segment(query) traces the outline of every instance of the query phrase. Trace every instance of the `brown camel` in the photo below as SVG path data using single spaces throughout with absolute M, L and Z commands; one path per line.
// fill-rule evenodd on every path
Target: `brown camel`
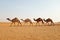
M 40 22 L 41 20 L 44 25 L 44 23 L 42 19 L 43 18 L 38 18 L 36 19 L 32 19 L 37 22 L 36 24 Z
M 52 20 L 53 19 L 47 18 L 49 19 L 44 20 L 46 19 L 43 19 L 45 22 L 49 24 L 50 21 L 52 23 L 50 24 L 54 24 Z
M 28 18 L 24 20 L 22 18 L 21 20 L 26 23 L 30 22 L 31 25 L 32 23 L 32 21 Z
M 12 22 L 11 25 L 14 23 L 14 26 L 17 21 L 18 25 L 21 24 L 21 23 L 18 18 L 14 17 L 16 18 L 13 18 L 12 20 L 9 18 L 6 19 Z

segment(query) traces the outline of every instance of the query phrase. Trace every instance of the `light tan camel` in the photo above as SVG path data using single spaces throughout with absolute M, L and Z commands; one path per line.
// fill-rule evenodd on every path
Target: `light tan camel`
M 13 23 L 15 26 L 16 21 L 17 22 L 19 27 L 19 23 L 20 25 L 21 23 L 18 18 L 14 17 L 16 18 L 13 18 L 12 20 L 9 18 L 6 19 L 12 22 L 11 25 L 11 27 Z
M 23 22 L 28 23 L 28 21 L 31 25 L 32 23 L 32 21 L 28 18 L 24 20 L 22 19 L 21 19 Z
M 49 19 L 44 20 L 46 19 L 43 19 L 45 22 L 49 24 L 50 21 L 52 25 L 53 24 L 55 23 L 51 20 L 53 19 L 47 18 Z

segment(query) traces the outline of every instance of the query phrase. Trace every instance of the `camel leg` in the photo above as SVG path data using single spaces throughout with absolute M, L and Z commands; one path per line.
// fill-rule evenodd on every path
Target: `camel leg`
M 36 25 L 37 27 L 37 22 Z
M 48 24 L 50 23 L 46 22 L 46 26 L 50 25 Z
M 54 26 L 54 23 L 52 21 L 51 24 L 52 25 Z
M 46 22 L 48 26 L 49 26 L 49 22 Z
M 36 26 L 38 26 L 39 21 L 38 23 L 37 21 Z
M 55 25 L 53 22 L 53 27 Z
M 51 26 L 52 24 L 53 23 L 49 23 L 48 21 L 48 26 Z
M 11 23 L 10 26 L 11 27 L 13 23 Z
M 43 20 L 42 23 L 44 24 Z
M 18 23 L 18 27 L 20 23 L 21 24 L 19 21 Z
M 42 20 L 42 24 L 44 27 L 44 22 Z
M 26 26 L 26 23 L 28 22 L 24 22 L 24 26 Z M 27 25 L 28 25 L 28 24 L 27 23 Z
M 31 25 L 34 25 L 32 24 L 34 23 L 30 22 Z
M 19 22 L 18 25 L 16 26 L 19 26 Z
M 14 25 L 15 27 L 15 23 L 14 21 Z
M 21 22 L 18 23 L 22 26 Z

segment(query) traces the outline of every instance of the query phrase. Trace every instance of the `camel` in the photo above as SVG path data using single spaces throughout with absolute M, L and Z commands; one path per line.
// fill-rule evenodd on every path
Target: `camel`
M 44 25 L 44 23 L 42 19 L 43 18 L 40 18 L 34 19 L 36 18 L 32 19 L 37 22 L 36 24 L 40 22 L 41 20 Z
M 47 18 L 49 19 L 44 20 L 46 19 L 43 19 L 45 22 L 49 24 L 50 21 L 52 23 L 50 24 L 54 24 L 52 20 L 53 19 Z
M 14 23 L 14 26 L 17 21 L 18 25 L 21 24 L 21 23 L 18 18 L 14 17 L 16 18 L 13 18 L 12 20 L 9 18 L 6 19 L 12 22 L 11 25 Z
M 28 21 L 31 25 L 32 23 L 32 21 L 28 18 L 24 20 L 22 19 L 21 19 L 23 22 L 28 23 Z

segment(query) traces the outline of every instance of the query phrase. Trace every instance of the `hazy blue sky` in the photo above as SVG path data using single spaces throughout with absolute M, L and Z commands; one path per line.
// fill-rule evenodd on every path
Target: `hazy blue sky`
M 46 18 L 50 18 L 54 20 L 55 21 L 60 21 L 60 0 L 0 0 L 0 21 L 6 21 L 6 20 L 7 17 L 12 18 L 17 17 L 21 19 L 22 18 L 32 18 L 30 19 L 35 18 L 39 18 L 37 17 Z

